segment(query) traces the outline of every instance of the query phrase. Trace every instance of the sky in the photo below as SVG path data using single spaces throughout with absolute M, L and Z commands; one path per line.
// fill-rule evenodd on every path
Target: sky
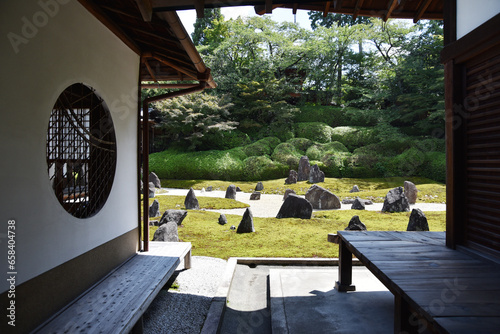
M 240 16 L 244 17 L 251 16 L 256 16 L 255 11 L 253 6 L 237 6 L 233 7 L 225 7 L 220 9 L 226 20 L 233 18 L 234 19 Z M 196 20 L 196 14 L 195 10 L 179 10 L 177 13 L 190 36 L 194 30 L 194 24 Z M 287 21 L 290 22 L 294 22 L 294 17 L 292 9 L 280 9 L 278 8 L 273 10 L 273 14 L 264 14 L 266 15 L 270 15 L 273 20 L 279 22 Z M 310 29 L 310 22 L 306 10 L 298 10 L 295 18 L 297 23 L 303 28 Z

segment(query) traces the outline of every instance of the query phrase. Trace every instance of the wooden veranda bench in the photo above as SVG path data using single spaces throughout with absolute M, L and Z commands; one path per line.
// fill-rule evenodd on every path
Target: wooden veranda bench
M 356 256 L 395 296 L 394 333 L 421 333 L 426 330 L 438 333 L 498 333 L 500 326 L 500 264 L 487 258 L 466 250 L 453 250 L 445 247 L 445 232 L 339 231 L 336 240 L 339 244 L 339 281 L 335 284 L 339 292 L 354 291 L 355 287 L 352 283 L 352 254 Z M 333 235 L 329 235 L 329 240 L 333 241 Z
M 142 332 L 142 316 L 159 292 L 169 279 L 183 258 L 186 270 L 191 267 L 191 242 L 149 242 L 150 252 L 138 253 L 112 272 L 39 328 L 34 332 L 41 333 L 129 333 L 133 328 L 135 332 Z

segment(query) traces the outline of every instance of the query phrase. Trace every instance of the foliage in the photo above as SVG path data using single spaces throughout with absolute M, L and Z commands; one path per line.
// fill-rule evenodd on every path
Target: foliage
M 155 107 L 161 112 L 159 126 L 164 132 L 170 136 L 170 140 L 177 142 L 191 150 L 203 145 L 204 135 L 232 131 L 238 123 L 233 121 L 227 121 L 229 113 L 228 109 L 232 106 L 224 98 L 220 98 L 206 94 L 198 93 L 160 101 L 155 103 Z
M 343 126 L 332 129 L 330 136 L 332 141 L 340 141 L 351 151 L 357 148 L 371 144 L 377 142 L 377 132 L 376 128 L 368 127 Z
M 288 173 L 289 167 L 279 162 L 275 162 L 266 156 L 253 156 L 244 160 L 245 179 L 257 181 L 284 177 Z
M 280 142 L 279 138 L 273 137 L 266 137 L 251 144 L 242 147 L 242 149 L 248 157 L 266 155 L 271 155 L 275 148 Z
M 276 161 L 289 167 L 289 169 L 297 169 L 299 161 L 301 156 L 305 153 L 300 151 L 292 144 L 287 142 L 285 143 L 281 143 L 277 145 L 272 154 L 272 160 Z
M 319 122 L 305 122 L 301 123 L 297 123 L 295 131 L 296 137 L 300 137 L 305 138 L 321 143 L 326 143 L 331 141 L 331 137 L 333 130 L 333 128 L 323 123 Z
M 216 30 L 220 27 L 219 23 L 224 20 L 223 16 L 220 8 L 213 8 L 215 9 L 205 8 L 204 11 L 204 18 L 197 18 L 194 24 L 194 30 L 191 36 L 193 42 L 195 46 L 202 45 L 207 45 L 211 39 L 212 41 L 214 36 L 205 37 L 205 30 Z

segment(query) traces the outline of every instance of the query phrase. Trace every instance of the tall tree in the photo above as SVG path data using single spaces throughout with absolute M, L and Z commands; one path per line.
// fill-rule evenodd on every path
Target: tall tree
M 194 24 L 194 30 L 191 36 L 195 46 L 202 45 L 207 45 L 207 40 L 205 36 L 205 29 L 211 29 L 214 27 L 213 22 L 215 20 L 223 20 L 224 18 L 221 12 L 221 8 L 209 9 L 204 9 L 204 18 L 197 18 Z
M 370 23 L 370 19 L 368 17 L 358 16 L 354 21 L 352 15 L 338 14 L 334 14 L 330 13 L 325 17 L 322 12 L 314 11 L 308 11 L 309 20 L 311 21 L 311 27 L 314 31 L 320 26 L 328 28 L 332 27 L 335 24 L 342 27 L 346 26 L 350 26 L 358 24 L 366 24 Z

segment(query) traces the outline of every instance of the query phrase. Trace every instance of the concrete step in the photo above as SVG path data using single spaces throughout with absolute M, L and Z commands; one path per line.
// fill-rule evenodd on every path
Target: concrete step
M 270 289 L 271 323 L 273 334 L 304 333 L 387 333 L 393 332 L 394 297 L 365 267 L 353 267 L 353 281 L 358 291 L 347 293 L 340 293 L 333 288 L 338 276 L 338 268 L 293 269 L 293 267 L 284 269 L 270 269 L 269 274 Z

